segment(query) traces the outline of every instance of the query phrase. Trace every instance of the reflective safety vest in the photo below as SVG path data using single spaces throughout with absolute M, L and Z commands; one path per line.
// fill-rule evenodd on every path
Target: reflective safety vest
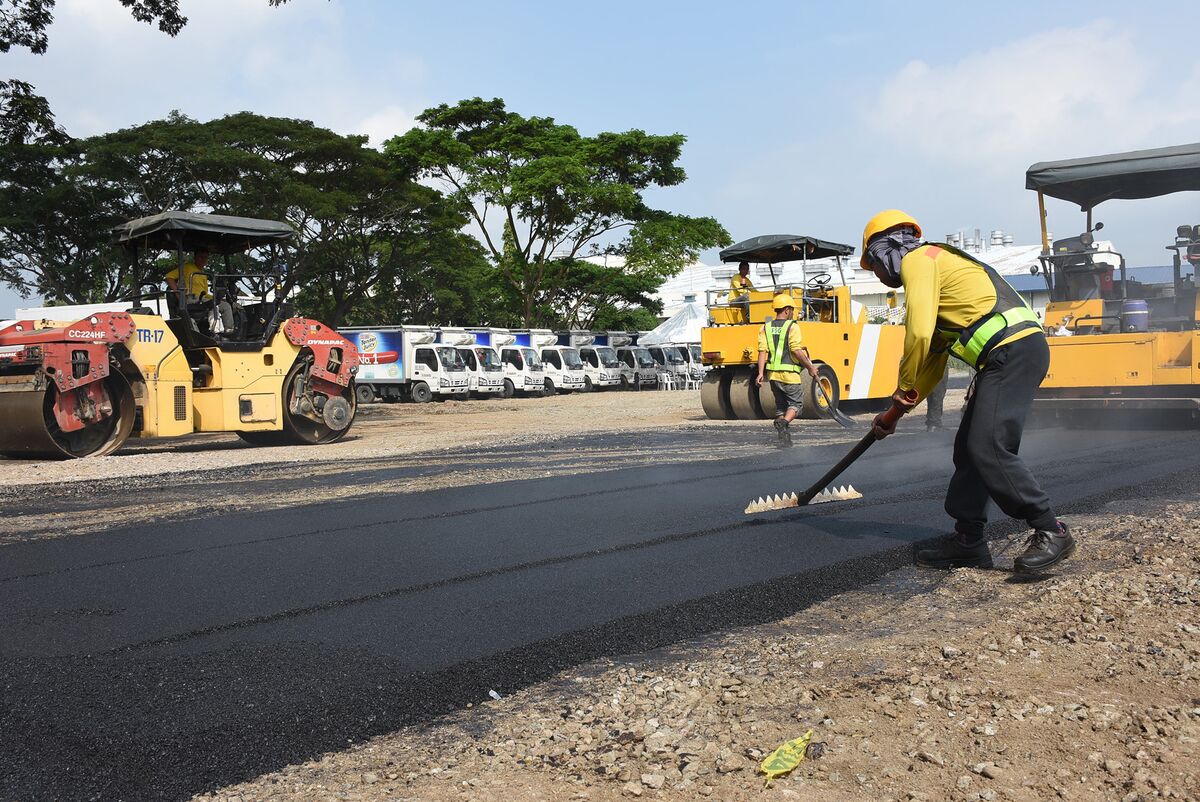
M 794 320 L 770 320 L 764 324 L 767 346 L 768 359 L 766 367 L 767 371 L 790 372 L 801 372 L 800 366 L 795 363 L 792 353 L 788 346 L 788 340 Z
M 962 330 L 938 328 L 937 332 L 947 344 L 949 352 L 973 368 L 980 368 L 992 350 L 1003 340 L 1021 330 L 1032 328 L 1041 329 L 1041 323 L 1027 303 L 992 267 L 961 250 L 950 245 L 938 243 L 932 246 L 945 250 L 977 265 L 986 272 L 995 289 L 996 301 L 990 312 Z

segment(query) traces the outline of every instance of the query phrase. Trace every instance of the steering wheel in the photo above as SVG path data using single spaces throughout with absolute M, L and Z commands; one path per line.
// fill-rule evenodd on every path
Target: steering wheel
M 827 272 L 823 272 L 809 278 L 807 282 L 807 286 L 815 288 L 822 287 L 831 282 L 831 274 Z

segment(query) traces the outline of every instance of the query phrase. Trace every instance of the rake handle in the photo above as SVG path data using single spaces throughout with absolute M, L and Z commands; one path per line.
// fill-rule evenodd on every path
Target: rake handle
M 846 455 L 814 484 L 802 493 L 798 494 L 797 505 L 802 506 L 806 505 L 848 467 L 866 452 L 877 439 L 873 431 L 869 431 Z M 883 414 L 884 420 L 890 425 L 897 422 L 904 412 L 898 405 L 894 404 Z

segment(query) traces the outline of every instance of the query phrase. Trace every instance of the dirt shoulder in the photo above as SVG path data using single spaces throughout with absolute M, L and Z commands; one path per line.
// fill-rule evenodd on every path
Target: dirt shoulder
M 775 622 L 665 651 L 583 666 L 497 701 L 488 701 L 426 726 L 404 730 L 201 797 L 205 799 L 490 800 L 628 799 L 1017 800 L 1200 799 L 1200 495 L 1190 490 L 1168 501 L 1114 501 L 1092 515 L 1072 518 L 1082 548 L 1057 575 L 1019 583 L 1004 571 L 896 572 L 884 581 Z M 825 751 L 764 791 L 758 764 L 771 749 L 811 729 Z M 1008 564 L 1021 545 L 1017 542 L 1000 562 Z

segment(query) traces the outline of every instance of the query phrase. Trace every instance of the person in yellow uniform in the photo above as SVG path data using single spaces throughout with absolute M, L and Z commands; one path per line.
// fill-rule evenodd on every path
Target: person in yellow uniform
M 194 254 L 193 261 L 183 265 L 183 287 L 188 303 L 195 303 L 209 299 L 209 283 L 205 268 L 210 253 L 205 249 L 197 249 Z M 175 291 L 179 288 L 180 270 L 176 268 L 170 271 L 164 276 L 164 280 L 170 290 Z
M 992 558 L 984 535 L 989 497 L 1008 516 L 1026 521 L 1033 530 L 1023 553 L 1013 563 L 1016 572 L 1038 571 L 1069 557 L 1077 546 L 1066 525 L 1056 518 L 1048 497 L 1018 454 L 1024 426 L 1035 393 L 1049 367 L 1049 350 L 1039 321 L 1021 296 L 991 267 L 953 246 L 922 242 L 920 227 L 912 217 L 898 210 L 887 210 L 870 219 L 864 231 L 861 264 L 888 287 L 905 289 L 906 314 L 904 350 L 892 406 L 907 413 L 943 379 L 947 357 L 952 355 L 978 371 L 953 446 L 954 473 L 945 499 L 945 510 L 955 521 L 955 530 L 933 547 L 917 552 L 917 564 L 930 567 L 992 567 Z M 883 438 L 895 432 L 881 414 L 872 425 L 876 437 Z
M 742 308 L 746 324 L 750 322 L 750 302 L 749 291 L 756 290 L 749 277 L 750 265 L 744 261 L 739 263 L 738 273 L 731 278 L 728 296 L 728 302 L 732 305 L 736 305 Z
M 815 380 L 819 373 L 802 346 L 800 327 L 794 320 L 794 300 L 788 293 L 780 293 L 773 298 L 775 318 L 765 322 L 758 339 L 758 370 L 755 384 L 760 387 L 765 379 L 769 381 L 776 405 L 775 427 L 780 447 L 791 447 L 790 423 L 799 415 L 803 407 L 803 372 L 807 371 Z

